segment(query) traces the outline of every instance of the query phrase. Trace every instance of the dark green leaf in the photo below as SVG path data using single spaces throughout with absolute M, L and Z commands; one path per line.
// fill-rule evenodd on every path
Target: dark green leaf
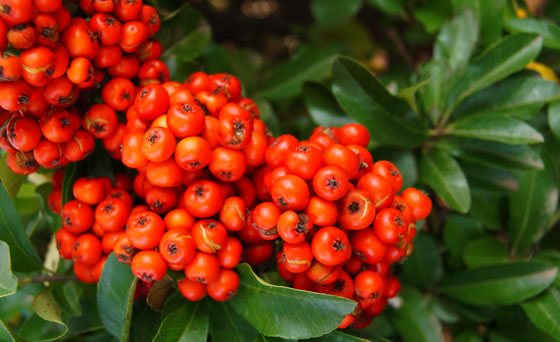
M 333 126 L 341 126 L 352 121 L 352 120 L 347 117 L 336 101 L 329 89 L 318 83 L 306 83 L 303 88 L 303 94 L 305 103 L 308 111 L 311 117 L 316 124 L 328 127 Z
M 79 163 L 71 163 L 65 167 L 65 168 L 62 186 L 62 205 L 69 201 L 73 199 L 73 185 L 78 177 L 79 171 L 79 167 L 80 169 Z
M 488 229 L 494 231 L 502 229 L 505 225 L 504 223 L 507 216 L 508 209 L 507 206 L 507 198 L 501 194 L 490 194 L 486 192 L 485 192 L 475 190 L 471 191 L 472 199 L 472 204 L 470 212 L 471 216 L 479 221 Z
M 457 342 L 483 342 L 482 336 L 478 333 L 474 331 L 470 330 L 466 330 L 456 335 L 454 341 Z
M 40 185 L 35 188 L 37 198 L 39 198 L 41 205 L 41 214 L 45 219 L 48 225 L 50 230 L 54 233 L 60 228 L 62 224 L 61 217 L 50 210 L 48 203 L 48 197 L 52 190 L 52 183 L 45 183 Z
M 508 116 L 500 115 L 492 115 L 480 114 L 466 117 L 452 123 L 448 128 L 449 134 L 462 137 L 499 142 L 507 144 L 532 144 L 545 142 L 543 136 L 535 129 L 521 120 L 515 119 Z
M 441 325 L 431 310 L 427 299 L 420 294 L 416 289 L 409 287 L 404 287 L 401 291 L 399 295 L 402 300 L 402 305 L 390 311 L 390 319 L 397 331 L 406 342 L 411 341 L 417 342 L 422 341 L 430 342 L 443 341 L 444 339 Z
M 17 289 L 17 278 L 13 275 L 11 266 L 10 251 L 9 246 L 4 241 L 0 241 L 0 298 L 3 297 L 8 296 L 15 293 Z
M 507 170 L 512 169 L 540 169 L 544 168 L 544 164 L 539 154 L 531 147 L 524 145 L 511 145 L 499 143 L 468 139 L 447 139 L 438 141 L 438 147 L 449 150 L 454 156 L 466 161 L 482 165 L 488 167 L 499 167 Z
M 521 306 L 529 318 L 537 328 L 548 334 L 556 339 L 560 339 L 560 317 L 558 309 L 560 308 L 560 293 L 557 289 L 551 288 L 548 291 L 526 302 L 521 303 Z
M 304 341 L 315 342 L 388 342 L 391 341 L 381 337 L 364 339 L 364 338 L 359 337 L 337 330 L 317 338 L 310 339 Z
M 62 310 L 72 316 L 82 316 L 82 309 L 80 304 L 80 300 L 78 288 L 74 282 L 64 282 L 55 284 L 51 288 L 52 294 L 60 306 Z
M 211 30 L 202 15 L 188 5 L 184 5 L 168 16 L 163 18 L 161 28 L 156 37 L 166 49 L 163 54 L 163 58 L 173 54 L 183 61 L 190 61 L 197 57 L 204 49 L 210 40 L 211 34 Z
M 262 90 L 259 95 L 270 100 L 277 100 L 291 98 L 301 93 L 302 88 L 304 83 L 310 81 L 319 81 L 330 75 L 331 70 L 331 66 L 336 56 L 336 49 L 331 48 L 321 49 L 305 48 L 291 60 L 278 65 L 269 71 L 271 76 L 261 88 Z
M 475 306 L 504 305 L 516 304 L 536 295 L 548 287 L 552 283 L 557 272 L 557 268 L 542 263 L 530 262 L 521 262 L 494 266 L 487 266 L 464 271 L 450 275 L 445 279 L 440 288 L 442 292 L 455 300 Z
M 161 313 L 155 311 L 146 303 L 142 301 L 137 301 L 134 306 L 133 321 L 132 319 L 130 338 L 131 341 L 152 341 L 160 328 L 162 317 Z
M 230 303 L 237 313 L 246 319 L 261 333 L 267 336 L 272 336 L 290 339 L 301 339 L 321 336 L 336 328 L 344 316 L 352 312 L 357 303 L 344 298 L 271 285 L 263 282 L 252 270 L 248 264 L 242 264 L 237 268 L 241 278 L 241 283 L 237 295 L 233 297 Z
M 400 90 L 397 94 L 397 96 L 407 101 L 407 102 L 414 112 L 417 113 L 419 112 L 418 107 L 416 96 L 419 91 L 425 87 L 430 83 L 431 77 L 412 85 Z
M 87 171 L 87 175 L 90 177 L 107 177 L 114 181 L 114 171 L 112 159 L 103 146 L 101 141 L 97 140 L 95 148 L 91 155 L 86 159 Z
M 183 341 L 203 342 L 207 339 L 209 323 L 209 303 L 205 301 L 194 302 L 184 301 L 184 303 L 164 318 L 158 331 L 153 341 L 159 342 L 170 341 L 168 342 Z
M 560 27 L 552 22 L 548 22 L 544 20 L 535 18 L 525 18 L 521 19 L 515 18 L 511 18 L 505 22 L 506 29 L 512 32 L 518 32 L 538 34 L 542 37 L 544 46 L 553 49 L 560 49 Z
M 423 2 L 416 6 L 413 12 L 413 14 L 416 18 L 424 27 L 429 33 L 433 33 L 441 27 L 451 12 L 451 8 L 449 0 L 431 0 L 433 1 Z
M 519 186 L 516 178 L 512 173 L 504 169 L 500 169 L 471 163 L 465 161 L 461 162 L 461 166 L 467 178 L 471 191 L 476 190 L 482 191 L 488 193 L 492 192 L 497 193 L 501 193 L 515 191 L 517 190 Z
M 551 342 L 558 341 L 558 339 L 554 339 L 545 333 L 539 330 L 531 321 L 520 306 L 511 306 L 509 307 L 501 308 L 497 313 L 495 326 L 502 335 L 512 341 L 528 341 Z
M 260 112 L 260 119 L 264 121 L 275 136 L 280 135 L 280 124 L 279 119 L 277 115 L 269 101 L 261 99 L 256 99 L 257 104 Z
M 450 206 L 454 209 L 460 212 L 465 213 L 470 209 L 471 199 L 469 188 L 464 174 L 459 165 L 451 156 L 448 152 L 436 148 L 423 153 L 420 162 L 420 181 L 428 185 Z
M 542 38 L 535 35 L 523 34 L 517 34 L 503 38 L 498 41 L 476 58 L 468 68 L 465 75 L 461 79 L 454 90 L 454 95 L 455 103 L 459 103 L 468 97 L 498 81 L 522 69 L 539 54 L 542 46 Z
M 468 217 L 456 215 L 452 215 L 447 218 L 443 232 L 444 241 L 448 252 L 453 256 L 462 256 L 464 249 L 469 242 L 485 234 L 479 222 Z
M 424 288 L 428 288 L 440 281 L 443 276 L 443 267 L 440 254 L 437 246 L 433 239 L 424 234 L 420 234 L 414 241 L 414 252 L 407 260 L 403 268 L 404 273 L 403 278 L 407 283 Z
M 22 175 L 14 173 L 7 165 L 6 161 L 7 153 L 3 153 L 0 159 L 0 180 L 3 186 L 8 192 L 12 197 L 15 197 L 19 190 L 26 177 Z
M 4 187 L 0 187 L 0 239 L 6 242 L 10 247 L 10 253 L 13 270 L 23 272 L 41 269 L 41 261 L 34 247 L 27 236 L 18 214 L 16 207 L 12 199 Z
M 368 3 L 372 6 L 377 8 L 385 13 L 394 15 L 403 13 L 405 10 L 404 5 L 404 1 L 402 0 L 367 0 Z
M 465 248 L 463 254 L 463 259 L 468 268 L 474 268 L 499 264 L 506 263 L 508 262 L 508 258 L 506 248 L 504 244 L 491 237 L 487 236 L 470 242 Z
M 476 22 L 476 18 L 470 9 L 457 16 L 452 20 L 443 26 L 437 38 L 434 48 L 434 59 L 446 61 L 450 67 L 453 73 L 462 73 L 466 67 L 470 57 L 476 45 L 478 38 L 478 26 Z
M 216 302 L 211 305 L 210 326 L 210 334 L 213 340 L 220 341 L 225 341 L 225 340 L 234 342 L 236 341 L 241 342 L 254 340 L 259 334 L 245 319 L 237 314 L 229 304 Z
M 342 1 L 320 0 L 313 0 L 311 3 L 311 11 L 316 20 L 323 24 L 330 25 L 335 25 L 352 17 L 357 13 L 362 5 L 363 0 L 350 0 Z
M 371 72 L 357 62 L 347 58 L 340 58 L 333 64 L 333 80 L 332 91 L 338 102 L 349 116 L 368 127 L 375 140 L 386 145 L 396 145 L 404 147 L 416 147 L 427 137 L 427 132 L 420 128 L 419 122 L 413 118 L 406 118 L 408 107 L 404 101 L 391 95 L 387 90 Z M 400 139 L 394 139 L 397 135 Z
M 452 0 L 455 11 L 458 13 L 462 12 L 468 9 L 472 10 L 478 20 L 478 25 L 480 28 L 480 40 L 484 46 L 485 45 L 492 43 L 500 37 L 503 25 L 502 20 L 506 7 L 506 0 L 494 0 L 490 1 L 484 0 Z
M 490 87 L 476 94 L 464 102 L 457 110 L 457 114 L 462 115 L 472 114 L 476 113 L 481 114 L 503 114 L 520 118 L 526 118 L 534 114 L 546 103 L 560 96 L 560 87 L 555 83 L 534 75 L 522 75 L 509 78 Z
M 441 321 L 447 323 L 452 323 L 450 324 L 457 323 L 460 319 L 460 318 L 454 307 L 449 304 L 449 302 L 437 297 L 434 297 L 431 302 L 431 308 L 435 316 Z
M 560 269 L 560 252 L 554 251 L 545 251 L 541 252 L 536 256 L 534 260 L 539 261 L 541 261 L 547 263 Z M 560 272 L 559 272 L 556 277 L 553 284 L 555 286 L 560 289 Z
M 550 104 L 549 103 L 548 112 L 548 122 L 551 130 L 557 139 L 560 139 L 560 101 L 556 101 Z
M 62 320 L 60 307 L 49 290 L 45 290 L 34 297 L 32 308 L 36 315 L 26 322 L 21 331 L 21 335 L 27 340 L 34 340 L 49 341 L 58 340 L 68 332 L 68 328 Z
M 0 322 L 0 341 L 4 341 L 9 342 L 15 341 L 13 337 L 8 329 L 2 321 L 1 319 Z
M 508 225 L 510 233 L 510 245 L 512 253 L 523 252 L 527 250 L 542 237 L 548 228 L 549 220 L 557 207 L 558 201 L 558 187 L 553 177 L 548 169 L 536 171 L 528 171 L 520 174 L 518 178 L 520 187 L 518 191 L 510 195 L 509 200 L 510 212 Z
M 471 321 L 477 323 L 487 323 L 495 319 L 496 313 L 496 307 L 492 306 L 477 307 L 464 305 L 456 301 L 452 301 L 451 304 L 458 313 L 464 318 L 468 321 Z
M 129 337 L 129 332 L 132 315 L 132 308 L 133 300 L 137 279 L 131 272 L 130 266 L 119 262 L 112 252 L 106 261 L 105 266 L 97 286 L 97 303 L 101 320 L 109 333 L 119 339 L 126 341 Z
M 446 110 L 448 105 L 450 86 L 455 80 L 451 69 L 447 62 L 440 60 L 432 60 L 425 65 L 420 71 L 421 73 L 421 77 L 430 77 L 430 80 L 424 89 L 421 89 L 420 93 L 424 110 L 428 115 L 432 123 L 437 123 Z

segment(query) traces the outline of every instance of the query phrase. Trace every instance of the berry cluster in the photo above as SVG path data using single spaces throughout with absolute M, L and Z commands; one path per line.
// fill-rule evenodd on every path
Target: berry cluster
M 394 297 L 400 289 L 399 280 L 391 275 L 390 266 L 411 254 L 416 233 L 416 221 L 425 219 L 432 209 L 431 199 L 415 188 L 407 188 L 399 194 L 403 181 L 400 171 L 393 163 L 383 160 L 375 162 L 366 147 L 369 141 L 369 132 L 360 124 L 348 124 L 340 128 L 317 127 L 308 141 L 299 141 L 291 135 L 280 136 L 267 149 L 264 181 L 270 200 L 258 204 L 253 211 L 253 226 L 261 237 L 268 240 L 279 239 L 283 242 L 281 250 L 276 256 L 277 268 L 284 280 L 299 289 L 341 296 L 357 301 L 358 305 L 355 311 L 344 319 L 339 328 L 367 326 L 372 319 L 383 310 L 388 298 Z
M 15 173 L 28 174 L 34 172 L 40 167 L 55 168 L 86 158 L 94 149 L 94 138 L 104 138 L 114 135 L 118 121 L 117 112 L 126 109 L 125 103 L 131 102 L 137 89 L 130 79 L 137 77 L 140 84 L 159 77 L 161 45 L 152 38 L 160 27 L 160 19 L 154 7 L 143 5 L 141 1 L 79 1 L 80 8 L 72 11 L 79 14 L 73 16 L 62 0 L 0 0 L 0 110 L 0 148 L 7 151 L 7 164 Z M 105 104 L 93 104 L 92 99 L 98 95 L 100 89 Z

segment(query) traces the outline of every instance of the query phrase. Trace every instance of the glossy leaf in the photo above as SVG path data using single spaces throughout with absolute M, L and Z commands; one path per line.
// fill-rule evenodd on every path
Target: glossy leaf
M 212 304 L 210 312 L 210 334 L 213 340 L 220 341 L 226 341 L 224 340 L 235 342 L 253 341 L 259 334 L 257 330 L 242 317 L 236 313 L 230 305 L 226 303 L 213 302 Z
M 455 215 L 450 215 L 447 219 L 444 227 L 443 234 L 444 241 L 448 252 L 453 256 L 462 256 L 464 249 L 469 242 L 484 235 L 485 233 L 480 223 L 473 219 L 465 216 Z
M 183 61 L 189 61 L 194 59 L 201 53 L 208 43 L 211 36 L 211 30 L 204 18 L 195 10 L 188 5 L 184 5 L 162 20 L 161 28 L 156 37 L 165 48 L 163 57 L 174 55 Z
M 419 91 L 425 87 L 430 83 L 431 77 L 398 91 L 397 96 L 407 101 L 407 102 L 414 112 L 417 113 L 419 112 L 418 107 L 416 96 Z
M 78 288 L 74 282 L 64 282 L 55 284 L 50 288 L 55 299 L 60 306 L 62 310 L 66 312 L 72 316 L 82 316 L 82 309 L 80 303 L 80 296 Z
M 454 73 L 461 73 L 465 68 L 476 45 L 478 38 L 478 26 L 474 14 L 469 10 L 462 13 L 443 26 L 437 38 L 434 48 L 434 59 L 437 59 L 446 61 Z
M 465 248 L 463 254 L 463 259 L 468 268 L 474 268 L 499 264 L 506 263 L 508 262 L 507 250 L 504 244 L 491 237 L 488 236 L 469 242 Z
M 10 249 L 8 245 L 4 241 L 0 241 L 0 298 L 3 297 L 8 296 L 16 292 L 17 288 L 17 278 L 13 275 L 11 265 L 10 253 Z
M 241 278 L 241 283 L 238 292 L 229 303 L 238 314 L 247 320 L 263 335 L 291 339 L 301 339 L 321 336 L 335 329 L 345 315 L 353 311 L 356 304 L 355 302 L 344 298 L 298 290 L 290 288 L 267 284 L 257 277 L 248 264 L 241 264 L 237 269 Z M 306 324 L 300 324 L 305 320 Z
M 560 269 L 560 252 L 554 251 L 544 251 L 540 253 L 535 257 L 535 260 L 541 261 L 547 263 Z M 556 277 L 553 284 L 555 286 L 560 289 L 560 272 L 559 272 Z
M 16 196 L 20 188 L 26 177 L 22 175 L 14 173 L 7 165 L 6 161 L 7 153 L 3 153 L 0 159 L 0 180 L 3 186 L 8 192 L 12 197 Z
M 452 123 L 448 128 L 448 133 L 456 136 L 490 141 L 494 141 L 512 145 L 519 144 L 532 144 L 544 142 L 543 136 L 535 129 L 521 120 L 502 115 L 488 115 L 482 114 L 476 115 L 468 116 Z
M 318 83 L 306 83 L 303 88 L 303 94 L 306 107 L 311 117 L 316 124 L 328 127 L 331 126 L 341 126 L 352 121 L 351 119 L 346 116 L 336 101 L 329 89 Z
M 184 300 L 183 304 L 169 314 L 164 318 L 156 335 L 153 340 L 155 342 L 161 342 L 168 341 L 170 342 L 181 341 L 203 342 L 207 339 L 209 323 L 209 305 L 208 301 L 191 302 Z
M 470 207 L 471 201 L 470 191 L 467 182 L 466 178 L 458 163 L 454 160 L 448 152 L 436 148 L 423 153 L 420 162 L 420 181 L 430 186 L 449 206 L 458 211 L 464 213 L 468 211 Z
M 342 1 L 320 0 L 313 0 L 311 3 L 311 11 L 316 20 L 321 23 L 327 25 L 331 25 L 339 23 L 354 16 L 359 10 L 362 5 L 363 0 L 350 0 Z
M 384 12 L 388 14 L 392 14 L 393 15 L 403 13 L 405 10 L 404 5 L 404 1 L 402 0 L 367 0 L 367 1 L 371 6 L 375 7 Z
M 404 287 L 399 294 L 402 304 L 398 307 L 390 311 L 390 319 L 399 334 L 405 342 L 411 341 L 418 342 L 424 341 L 429 342 L 443 341 L 444 339 L 441 325 L 437 318 L 433 313 L 426 298 L 421 295 L 416 289 L 409 287 Z
M 472 269 L 449 275 L 440 286 L 441 291 L 450 297 L 460 302 L 477 306 L 500 305 L 509 305 L 519 303 L 540 293 L 552 283 L 557 272 L 557 268 L 542 263 L 530 262 L 520 262 L 495 266 L 488 266 Z
M 527 251 L 530 247 L 542 237 L 548 228 L 549 220 L 557 207 L 558 201 L 558 187 L 553 177 L 548 169 L 537 171 L 531 171 L 520 174 L 518 178 L 519 182 L 519 190 L 509 196 L 509 205 L 510 211 L 508 227 L 510 234 L 510 242 L 511 252 L 514 253 Z
M 413 12 L 413 14 L 418 21 L 423 25 L 427 32 L 433 33 L 440 28 L 448 17 L 451 11 L 449 0 L 433 0 L 428 2 L 424 2 L 416 6 Z
M 71 163 L 65 167 L 65 168 L 62 186 L 62 205 L 69 201 L 73 199 L 73 185 L 78 177 L 80 170 L 80 163 Z
M 495 41 L 501 36 L 502 26 L 503 26 L 502 21 L 506 7 L 506 0 L 495 0 L 491 1 L 481 0 L 451 0 L 455 11 L 459 13 L 468 9 L 473 11 L 473 12 L 477 18 L 477 23 L 480 28 L 480 40 L 483 45 L 486 45 Z
M 539 296 L 520 304 L 526 314 L 536 327 L 556 339 L 560 339 L 560 317 L 558 309 L 560 308 L 560 291 L 554 288 L 551 288 Z
M 0 341 L 4 341 L 9 342 L 15 341 L 13 337 L 8 329 L 2 321 L 1 319 L 0 322 Z
M 433 124 L 437 123 L 447 109 L 449 100 L 450 86 L 455 80 L 454 77 L 455 75 L 446 61 L 440 60 L 432 60 L 425 65 L 420 71 L 421 73 L 421 77 L 430 77 L 430 80 L 425 88 L 421 89 L 420 93 L 424 110 L 427 114 Z
M 348 58 L 340 58 L 333 64 L 333 80 L 332 91 L 339 104 L 349 116 L 368 127 L 375 140 L 386 145 L 396 145 L 404 147 L 413 147 L 419 145 L 426 137 L 426 131 L 421 129 L 419 122 L 415 119 L 406 117 L 408 107 L 404 101 L 390 94 L 387 90 L 371 72 L 358 63 Z M 401 139 L 393 139 L 398 135 Z
M 552 100 L 560 98 L 560 86 L 553 82 L 545 80 L 538 76 L 532 75 L 523 75 L 511 77 L 488 88 L 476 94 L 467 100 L 455 111 L 459 115 L 476 114 L 503 114 L 521 118 L 525 118 L 534 114 L 546 103 Z
M 407 283 L 425 288 L 429 288 L 443 278 L 443 267 L 441 257 L 436 244 L 433 239 L 424 234 L 421 234 L 414 239 L 414 252 L 403 265 L 403 278 Z
M 6 242 L 10 247 L 10 254 L 12 266 L 15 271 L 23 272 L 36 270 L 41 268 L 41 261 L 34 247 L 30 241 L 21 222 L 15 205 L 12 199 L 4 187 L 0 187 L 0 219 L 0 239 Z
M 477 92 L 506 77 L 522 69 L 537 56 L 541 49 L 542 45 L 542 38 L 535 35 L 525 34 L 517 34 L 503 38 L 495 43 L 473 61 L 455 88 L 453 97 L 456 104 Z
M 119 262 L 112 252 L 107 259 L 101 278 L 98 283 L 97 288 L 97 303 L 100 317 L 107 331 L 112 335 L 121 340 L 128 340 L 131 321 L 133 300 L 137 279 L 131 272 L 130 266 Z
M 269 71 L 270 76 L 261 88 L 260 96 L 269 100 L 275 100 L 286 99 L 294 97 L 300 93 L 304 83 L 310 81 L 319 81 L 327 77 L 330 73 L 331 66 L 336 56 L 336 49 L 332 48 L 320 49 L 313 49 L 305 46 L 293 59 L 278 65 Z
M 471 191 L 478 190 L 488 193 L 492 192 L 497 193 L 506 193 L 516 191 L 519 186 L 518 182 L 513 173 L 504 169 L 499 169 L 489 166 L 479 165 L 463 161 L 460 164 L 467 178 Z
M 508 170 L 513 169 L 540 169 L 544 168 L 544 164 L 539 154 L 532 148 L 526 145 L 511 145 L 494 142 L 490 142 L 471 139 L 455 139 L 439 140 L 438 147 L 448 150 L 456 157 L 463 160 L 489 167 L 496 167 Z
M 557 139 L 560 139 L 560 101 L 556 101 L 550 104 L 549 103 L 548 112 L 548 120 L 549 126 L 552 132 Z
M 511 18 L 505 22 L 505 28 L 512 32 L 518 32 L 538 34 L 542 37 L 544 46 L 553 49 L 560 49 L 560 27 L 554 23 L 535 18 L 525 18 L 521 19 L 517 18 Z

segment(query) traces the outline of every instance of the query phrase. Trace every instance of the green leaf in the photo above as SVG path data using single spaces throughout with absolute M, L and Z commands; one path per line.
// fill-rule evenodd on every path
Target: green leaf
M 532 75 L 522 75 L 508 78 L 476 94 L 468 99 L 459 107 L 454 115 L 481 114 L 503 114 L 519 118 L 526 118 L 532 116 L 546 103 L 560 96 L 560 87 L 554 82 L 545 80 L 538 76 Z
M 494 231 L 501 230 L 505 225 L 504 223 L 508 214 L 507 198 L 501 194 L 491 194 L 474 189 L 471 191 L 472 199 L 472 204 L 470 212 L 470 215 L 484 225 L 486 229 Z
M 479 165 L 463 161 L 461 162 L 461 166 L 467 178 L 471 191 L 476 190 L 482 191 L 486 193 L 493 192 L 500 193 L 516 191 L 519 186 L 517 180 L 513 174 L 506 170 L 487 166 Z
M 480 28 L 480 40 L 483 45 L 486 45 L 495 41 L 501 36 L 502 26 L 502 19 L 504 15 L 506 7 L 506 0 L 494 0 L 490 1 L 484 0 L 452 0 L 454 9 L 458 14 L 468 9 L 472 10 L 476 17 Z
M 420 92 L 422 103 L 424 109 L 433 124 L 437 123 L 447 109 L 450 90 L 450 85 L 455 81 L 454 76 L 455 76 L 447 62 L 440 60 L 432 60 L 420 69 L 421 77 L 430 77 L 430 80 L 424 89 L 423 88 Z
M 268 72 L 270 76 L 265 83 L 260 88 L 262 89 L 259 95 L 269 100 L 279 100 L 292 98 L 300 94 L 304 83 L 310 81 L 319 81 L 324 79 L 331 74 L 331 66 L 336 57 L 337 49 L 332 48 L 316 49 L 305 47 L 299 51 L 293 59 L 277 65 Z
M 332 91 L 339 104 L 349 116 L 366 126 L 370 131 L 375 140 L 382 144 L 406 147 L 415 147 L 422 143 L 427 136 L 427 132 L 423 129 L 419 129 L 420 123 L 414 118 L 407 117 L 408 107 L 404 101 L 392 95 L 388 91 L 372 73 L 357 62 L 347 58 L 340 58 L 333 64 L 333 78 Z M 395 139 L 398 135 L 399 139 Z
M 0 187 L 0 212 L 0 239 L 6 242 L 10 247 L 10 252 L 12 266 L 14 270 L 24 272 L 36 270 L 41 268 L 41 261 L 34 247 L 30 241 L 21 222 L 15 205 L 12 199 L 4 187 Z
M 8 329 L 2 321 L 1 319 L 0 322 L 0 341 L 4 341 L 9 342 L 15 341 L 15 340 Z
M 346 314 L 351 313 L 356 305 L 355 302 L 344 298 L 267 284 L 254 273 L 249 265 L 241 264 L 237 269 L 241 278 L 241 282 L 238 292 L 229 303 L 238 314 L 246 319 L 263 335 L 291 339 L 301 339 L 321 336 L 335 329 Z
M 74 282 L 64 282 L 55 284 L 50 288 L 55 299 L 60 306 L 62 310 L 66 312 L 72 316 L 82 316 L 82 309 L 80 303 L 80 297 L 77 286 Z
M 62 186 L 62 205 L 73 199 L 73 185 L 78 177 L 80 165 L 79 163 L 69 163 L 65 168 Z
M 115 337 L 124 341 L 128 340 L 132 313 L 133 300 L 137 279 L 131 272 L 130 266 L 119 262 L 112 252 L 106 261 L 105 266 L 97 286 L 97 302 L 100 318 L 108 332 Z
M 538 254 L 533 260 L 540 261 L 547 263 L 560 269 L 560 252 L 554 251 L 543 251 Z M 559 272 L 553 284 L 555 287 L 560 288 L 560 272 Z
M 0 241 L 0 298 L 3 297 L 8 296 L 15 293 L 17 289 L 17 278 L 13 275 L 11 267 L 10 250 L 8 245 L 4 241 Z
M 428 288 L 440 281 L 443 276 L 443 267 L 441 257 L 436 244 L 432 238 L 424 234 L 420 234 L 414 241 L 414 252 L 403 265 L 403 280 L 410 284 L 424 288 Z
M 531 321 L 520 306 L 509 307 L 501 308 L 497 313 L 495 325 L 498 331 L 505 337 L 513 341 L 529 341 L 550 342 L 559 341 L 554 339 L 545 333 L 539 330 Z
M 350 0 L 342 1 L 320 0 L 313 0 L 311 3 L 311 11 L 316 20 L 323 24 L 331 25 L 335 25 L 352 17 L 358 12 L 362 5 L 363 0 Z
M 512 254 L 526 251 L 543 236 L 548 228 L 549 220 L 557 207 L 558 201 L 558 187 L 549 169 L 544 170 L 523 172 L 518 176 L 519 188 L 517 192 L 511 194 L 509 198 L 509 205 L 510 211 L 508 227 L 510 234 L 510 245 Z
M 468 268 L 474 268 L 499 264 L 506 263 L 508 262 L 508 258 L 506 248 L 504 244 L 491 237 L 487 236 L 470 242 L 464 249 L 463 256 L 464 261 Z
M 551 130 L 554 135 L 557 139 L 560 139 L 560 101 L 556 101 L 550 104 L 549 103 L 548 112 L 548 122 Z
M 418 342 L 424 341 L 428 342 L 443 341 L 444 339 L 441 325 L 436 317 L 431 310 L 427 299 L 420 294 L 416 289 L 409 287 L 404 287 L 398 296 L 402 299 L 402 305 L 390 311 L 390 319 L 399 334 L 405 342 L 411 341 Z
M 448 252 L 453 256 L 457 257 L 462 256 L 464 249 L 469 242 L 479 237 L 484 236 L 485 232 L 482 228 L 480 223 L 473 219 L 465 216 L 451 215 L 446 220 L 443 232 L 443 238 Z
M 466 67 L 472 53 L 475 48 L 478 38 L 478 26 L 475 17 L 471 11 L 465 11 L 443 26 L 437 38 L 434 48 L 434 58 L 446 61 L 451 68 L 452 72 L 461 74 Z
M 423 25 L 427 32 L 433 33 L 439 29 L 443 24 L 451 12 L 451 8 L 449 0 L 432 0 L 427 2 L 423 2 L 416 6 L 413 12 L 413 14 L 418 21 Z
M 405 100 L 409 105 L 415 113 L 419 113 L 418 106 L 416 98 L 417 93 L 422 89 L 427 86 L 430 82 L 431 78 L 426 78 L 426 79 L 410 86 L 400 90 L 397 94 L 397 96 Z
M 545 142 L 543 136 L 535 129 L 521 120 L 516 119 L 503 115 L 492 115 L 480 114 L 465 117 L 449 125 L 447 129 L 448 133 L 457 136 L 504 143 L 513 145 L 518 144 L 532 144 Z
M 203 342 L 207 340 L 209 321 L 209 310 L 207 301 L 192 302 L 186 301 L 164 318 L 158 331 L 153 340 L 154 342 L 175 341 L 184 341 Z
M 333 126 L 341 126 L 352 121 L 352 120 L 348 118 L 338 104 L 330 91 L 322 85 L 317 83 L 306 83 L 303 88 L 303 95 L 306 107 L 311 117 L 316 124 L 328 127 Z
M 436 146 L 448 150 L 453 156 L 466 161 L 489 167 L 493 167 L 502 168 L 507 170 L 516 169 L 544 169 L 544 164 L 539 154 L 532 148 L 526 145 L 511 145 L 493 142 L 489 142 L 477 140 L 456 138 L 452 139 L 440 140 Z
M 500 305 L 509 305 L 519 303 L 540 293 L 552 283 L 557 272 L 557 268 L 542 263 L 530 262 L 521 262 L 494 266 L 488 266 L 472 269 L 449 275 L 440 286 L 441 291 L 450 297 L 460 302 L 477 306 Z
M 160 327 L 162 319 L 162 314 L 153 310 L 145 301 L 137 301 L 134 306 L 134 312 L 131 326 L 130 341 L 152 341 Z
M 162 56 L 165 57 L 172 55 L 183 61 L 190 61 L 196 58 L 204 49 L 210 40 L 211 34 L 211 30 L 208 24 L 201 14 L 188 5 L 184 5 L 168 16 L 163 18 L 160 30 L 156 36 L 162 45 L 166 48 Z
M 381 337 L 371 338 L 366 339 L 343 332 L 344 331 L 335 330 L 335 331 L 317 338 L 309 339 L 305 341 L 314 342 L 389 342 L 390 340 Z
M 402 0 L 367 0 L 368 3 L 372 6 L 377 8 L 385 13 L 393 15 L 400 14 L 404 13 L 405 10 L 404 5 L 404 1 Z
M 254 340 L 260 334 L 245 319 L 237 314 L 229 304 L 225 303 L 213 302 L 211 308 L 210 313 L 210 334 L 213 340 L 220 341 L 225 341 L 225 340 L 234 342 L 236 341 L 241 342 Z
M 0 180 L 3 186 L 13 198 L 16 196 L 21 186 L 26 178 L 26 176 L 14 173 L 7 165 L 6 159 L 7 157 L 7 153 L 3 153 L 0 159 Z
M 531 299 L 531 300 L 521 303 L 521 306 L 529 318 L 537 328 L 558 340 L 560 337 L 560 317 L 558 309 L 560 306 L 560 293 L 557 289 L 551 288 L 550 289 L 537 297 Z
M 255 99 L 256 102 L 259 109 L 260 115 L 260 119 L 264 121 L 269 129 L 270 129 L 275 136 L 280 135 L 280 122 L 278 117 L 273 107 L 269 101 L 262 99 Z
M 27 340 L 36 340 L 49 341 L 58 340 L 68 332 L 68 328 L 61 318 L 61 310 L 58 304 L 49 290 L 45 290 L 35 296 L 31 307 L 36 314 L 30 321 L 26 322 L 27 328 L 22 327 L 21 335 Z M 29 322 L 33 322 L 33 324 L 29 324 Z
M 423 153 L 420 162 L 420 181 L 428 185 L 450 206 L 454 209 L 460 212 L 465 213 L 469 210 L 471 202 L 470 191 L 464 174 L 459 165 L 451 156 L 448 152 L 436 148 Z
M 519 32 L 537 34 L 542 37 L 544 46 L 553 49 L 560 50 L 560 27 L 552 22 L 548 22 L 544 20 L 535 18 L 528 18 L 520 19 L 515 17 L 505 21 L 505 28 L 511 32 Z
M 522 34 L 516 34 L 501 39 L 491 46 L 473 61 L 455 88 L 453 94 L 454 103 L 459 103 L 468 97 L 498 81 L 522 69 L 539 54 L 542 46 L 542 38 L 536 35 Z

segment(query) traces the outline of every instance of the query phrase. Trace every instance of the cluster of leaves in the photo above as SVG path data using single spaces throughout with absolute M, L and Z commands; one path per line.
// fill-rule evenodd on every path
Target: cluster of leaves
M 429 190 L 435 203 L 433 215 L 421 227 L 413 255 L 396 271 L 404 285 L 401 293 L 367 330 L 333 331 L 342 317 L 353 310 L 353 301 L 286 288 L 276 273 L 265 268 L 254 271 L 247 265 L 240 265 L 241 287 L 233 301 L 223 304 L 209 302 L 189 303 L 179 297 L 167 279 L 155 285 L 146 301 L 134 302 L 133 297 L 137 284 L 129 269 L 111 257 L 97 287 L 70 282 L 70 264 L 56 259 L 56 249 L 49 238 L 61 223 L 45 206 L 50 186 L 42 174 L 29 179 L 11 174 L 0 159 L 0 273 L 0 340 L 53 340 L 57 339 L 108 340 L 206 341 L 208 334 L 213 340 L 256 341 L 317 338 L 336 341 L 376 340 L 399 337 L 406 341 L 441 341 L 450 333 L 459 341 L 560 340 L 560 247 L 558 193 L 560 182 L 560 85 L 525 68 L 532 60 L 554 63 L 560 46 L 560 26 L 543 19 L 515 17 L 515 6 L 504 0 L 363 0 L 341 1 L 312 0 L 310 10 L 315 20 L 290 60 L 277 64 L 251 49 L 229 49 L 211 41 L 211 28 L 202 15 L 188 6 L 177 9 L 172 3 L 156 2 L 166 13 L 160 39 L 166 48 L 164 55 L 175 80 L 181 80 L 194 69 L 238 74 L 249 94 L 257 99 L 263 118 L 274 131 L 305 135 L 316 125 L 338 125 L 358 120 L 372 130 L 374 159 L 392 159 L 404 173 L 406 186 L 418 186 Z M 411 28 L 404 39 L 410 44 L 433 41 L 432 58 L 415 67 L 395 65 L 379 79 L 361 63 L 378 47 L 355 15 L 367 7 Z M 63 184 L 64 200 L 71 199 L 70 183 L 87 168 L 91 174 L 112 176 L 109 157 L 99 154 L 81 164 L 70 166 Z M 560 14 L 560 6 L 553 5 L 546 13 Z M 420 26 L 423 38 L 413 34 Z

